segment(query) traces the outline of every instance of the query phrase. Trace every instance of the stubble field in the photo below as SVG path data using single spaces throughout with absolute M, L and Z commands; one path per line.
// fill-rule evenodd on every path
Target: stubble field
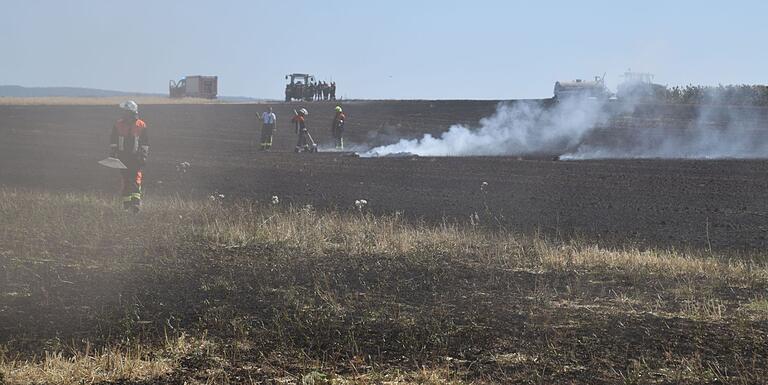
M 261 154 L 248 146 L 259 125 L 255 116 L 268 105 L 145 105 L 141 113 L 151 128 L 152 153 L 147 171 L 145 211 L 135 216 L 121 212 L 113 198 L 118 177 L 94 163 L 105 156 L 109 130 L 118 111 L 111 106 L 0 106 L 0 376 L 8 383 L 337 383 L 669 383 L 763 383 L 768 375 L 768 272 L 765 254 L 767 163 L 761 160 L 633 160 L 553 161 L 554 153 L 525 157 L 419 158 L 357 158 L 345 153 L 294 154 L 295 136 L 287 123 L 295 104 L 274 104 L 279 121 L 274 151 Z M 442 101 L 345 102 L 349 118 L 347 142 L 363 148 L 440 132 L 456 122 L 471 124 L 495 111 L 496 102 Z M 598 130 L 590 141 L 618 140 L 636 125 L 671 127 L 692 117 L 686 106 L 667 106 L 652 117 L 639 112 L 629 124 Z M 329 143 L 333 103 L 311 103 L 309 125 L 319 143 Z M 178 174 L 176 164 L 190 162 L 187 174 Z M 369 204 L 358 209 L 353 203 L 361 198 Z

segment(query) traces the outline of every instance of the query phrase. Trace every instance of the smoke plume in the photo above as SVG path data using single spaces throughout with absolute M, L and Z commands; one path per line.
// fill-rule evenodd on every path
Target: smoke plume
M 562 102 L 548 108 L 541 102 L 525 101 L 500 103 L 492 116 L 480 120 L 479 127 L 470 127 L 463 125 L 454 125 L 437 137 L 427 134 L 419 139 L 403 139 L 396 143 L 371 149 L 367 155 L 384 155 L 402 153 L 408 153 L 425 156 L 519 155 L 550 153 L 560 154 L 569 149 L 575 147 L 594 126 L 606 118 L 601 103 L 592 100 L 574 99 Z
M 765 117 L 759 115 L 762 109 L 734 107 L 729 107 L 721 105 L 677 106 L 679 108 L 693 108 L 695 118 L 691 120 L 679 119 L 668 119 L 673 122 L 659 125 L 648 119 L 625 129 L 616 128 L 616 122 L 594 134 L 574 151 L 561 155 L 561 159 L 633 159 L 648 158 L 675 159 L 764 158 L 768 152 L 768 133 L 764 128 Z M 657 111 L 657 119 L 663 115 Z
M 417 139 L 402 139 L 395 143 L 374 148 L 366 152 L 363 156 L 380 156 L 405 153 L 426 156 L 516 156 L 535 155 L 558 156 L 562 159 L 675 158 L 702 159 L 725 158 L 762 158 L 768 153 L 768 135 L 756 122 L 766 121 L 763 117 L 744 109 L 708 106 L 644 106 L 645 112 L 639 117 L 635 116 L 636 103 L 632 101 L 602 101 L 574 98 L 547 105 L 542 102 L 525 101 L 500 103 L 492 116 L 481 119 L 478 126 L 454 125 L 438 136 L 427 134 Z M 693 119 L 676 117 L 675 113 L 693 110 Z

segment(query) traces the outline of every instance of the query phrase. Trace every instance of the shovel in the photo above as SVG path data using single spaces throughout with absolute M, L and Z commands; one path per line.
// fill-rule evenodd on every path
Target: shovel
M 111 157 L 109 157 L 97 162 L 101 165 L 109 168 L 120 169 L 127 169 L 127 168 L 119 159 Z

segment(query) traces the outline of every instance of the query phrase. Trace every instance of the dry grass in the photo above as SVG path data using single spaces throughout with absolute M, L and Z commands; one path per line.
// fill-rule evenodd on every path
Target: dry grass
M 746 312 L 753 317 L 757 319 L 768 320 L 768 297 L 760 296 L 755 298 L 744 304 L 742 310 Z
M 765 368 L 751 368 L 766 357 L 764 292 L 768 286 L 768 267 L 761 256 L 720 256 L 705 252 L 609 250 L 581 242 L 554 243 L 540 238 L 453 225 L 433 226 L 408 222 L 396 216 L 318 211 L 310 207 L 281 207 L 216 199 L 201 201 L 157 197 L 149 201 L 139 215 L 124 214 L 112 197 L 87 194 L 58 194 L 0 189 L 0 279 L 0 323 L 15 324 L 12 335 L 0 335 L 0 370 L 11 383 L 24 383 L 25 378 L 48 384 L 151 379 L 232 383 L 277 379 L 285 383 L 381 383 L 404 384 L 541 382 L 546 383 L 650 383 L 649 378 L 692 382 L 715 378 L 747 382 L 768 374 Z
M 65 357 L 60 354 L 47 354 L 40 363 L 14 362 L 2 369 L 7 373 L 7 384 L 60 384 L 64 385 L 75 384 L 83 384 L 82 379 L 88 379 L 87 383 L 97 383 L 105 381 L 124 380 L 143 380 L 161 376 L 170 372 L 171 366 L 162 361 L 148 361 L 118 352 L 108 352 L 101 355 Z
M 140 225 L 147 230 L 145 234 L 128 235 L 122 241 L 141 247 L 172 252 L 188 237 L 197 237 L 212 246 L 228 249 L 248 248 L 252 246 L 269 247 L 285 250 L 300 250 L 302 254 L 317 258 L 333 254 L 393 256 L 412 255 L 416 257 L 445 258 L 483 265 L 494 265 L 511 269 L 566 270 L 611 270 L 639 276 L 690 277 L 706 278 L 719 281 L 768 282 L 768 264 L 747 258 L 727 258 L 704 252 L 609 250 L 581 242 L 553 243 L 540 238 L 508 233 L 501 234 L 453 225 L 431 226 L 408 223 L 396 215 L 379 217 L 362 213 L 317 212 L 311 207 L 288 208 L 268 207 L 247 202 L 191 201 L 174 198 L 160 198 L 149 201 L 141 217 L 123 216 L 113 198 L 80 194 L 52 194 L 0 189 L 0 210 L 6 219 L 4 239 L 24 241 L 17 247 L 28 252 L 44 252 L 52 240 L 68 246 L 91 250 L 114 246 L 114 235 L 129 226 Z M 50 241 L 46 242 L 29 242 L 30 237 Z

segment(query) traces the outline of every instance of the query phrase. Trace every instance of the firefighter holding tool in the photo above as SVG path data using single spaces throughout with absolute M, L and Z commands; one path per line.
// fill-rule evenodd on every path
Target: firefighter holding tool
M 121 196 L 124 209 L 136 213 L 140 209 L 142 197 L 142 189 L 143 169 L 149 153 L 149 140 L 146 123 L 138 118 L 138 105 L 133 100 L 123 102 L 119 105 L 123 116 L 114 124 L 111 135 L 110 150 L 110 157 L 98 163 L 110 167 L 120 169 L 121 177 Z

